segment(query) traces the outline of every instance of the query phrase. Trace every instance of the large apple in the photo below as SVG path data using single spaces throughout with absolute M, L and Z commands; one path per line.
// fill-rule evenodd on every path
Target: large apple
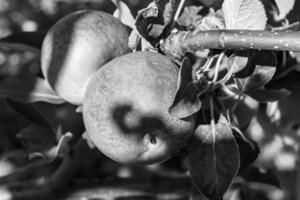
M 195 123 L 195 117 L 193 116 L 181 120 L 168 113 L 168 109 L 172 104 L 176 91 L 177 84 L 178 68 L 170 59 L 158 53 L 150 52 L 134 52 L 114 59 L 100 68 L 90 81 L 87 88 L 83 104 L 83 116 L 88 136 L 97 147 L 101 151 L 109 157 L 118 162 L 128 164 L 150 164 L 166 160 L 172 156 L 186 144 L 194 129 Z

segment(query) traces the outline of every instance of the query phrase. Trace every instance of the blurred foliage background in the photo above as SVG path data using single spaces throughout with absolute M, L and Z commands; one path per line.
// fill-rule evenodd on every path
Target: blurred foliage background
M 0 38 L 19 31 L 36 31 L 46 33 L 53 24 L 60 18 L 73 11 L 84 9 L 93 9 L 102 10 L 109 13 L 113 13 L 115 6 L 110 0 L 18 0 L 0 0 Z M 282 132 L 278 133 L 279 129 L 274 130 L 266 128 L 267 124 L 261 116 L 257 116 L 251 123 L 248 129 L 249 136 L 259 143 L 261 150 L 261 155 L 255 164 L 265 171 L 258 173 L 260 174 L 265 173 L 267 178 L 278 176 L 283 185 L 283 189 L 289 192 L 290 196 L 294 193 L 297 176 L 295 176 L 297 157 L 294 148 L 295 144 L 287 139 L 282 139 Z M 0 47 L 0 81 L 8 76 L 13 75 L 21 76 L 25 73 L 40 74 L 40 62 L 39 53 L 30 51 L 20 51 L 19 49 Z M 18 113 L 2 98 L 0 98 L 0 153 L 22 147 L 22 145 L 16 136 L 23 127 L 28 126 L 31 122 L 27 119 Z M 133 11 L 134 16 L 138 10 L 146 6 L 150 0 L 127 0 L 126 2 Z M 244 199 L 257 199 L 257 196 L 251 196 L 247 191 L 253 192 L 263 190 L 263 185 L 253 185 L 247 184 L 244 189 L 249 196 Z M 67 120 L 69 109 L 60 109 L 57 113 L 57 120 Z M 219 6 L 221 1 L 216 0 L 214 1 L 201 0 L 192 2 L 200 2 L 207 6 L 215 5 Z M 300 18 L 297 12 L 300 2 L 296 1 L 297 8 L 290 15 L 292 21 L 296 21 Z M 280 191 L 277 195 L 282 195 L 281 190 L 275 190 L 276 192 Z M 107 168 L 111 168 L 110 164 Z
M 108 0 L 25 0 L 0 0 L 0 38 L 4 37 L 16 32 L 23 31 L 36 31 L 46 33 L 53 24 L 60 18 L 73 11 L 84 9 L 97 9 L 112 13 L 115 8 L 112 2 Z M 21 76 L 28 73 L 37 74 L 40 72 L 40 60 L 38 52 L 28 51 L 21 50 L 17 48 L 9 48 L 0 46 L 0 80 L 1 80 L 8 76 Z M 17 140 L 14 137 L 19 130 L 30 122 L 29 121 L 12 109 L 3 98 L 0 98 L 0 151 L 9 148 L 13 148 L 19 145 Z M 40 40 L 40 38 L 33 38 L 33 40 Z M 21 37 L 19 41 L 23 41 Z

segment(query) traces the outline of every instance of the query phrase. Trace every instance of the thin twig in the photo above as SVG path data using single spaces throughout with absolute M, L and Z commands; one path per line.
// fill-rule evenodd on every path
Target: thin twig
M 218 55 L 215 55 L 211 57 L 208 57 L 207 61 L 205 63 L 200 69 L 196 71 L 196 76 L 199 80 L 199 77 L 201 77 L 201 73 L 208 71 L 209 68 L 211 67 L 214 60 Z
M 219 56 L 217 61 L 214 73 L 213 83 L 215 83 L 216 82 L 218 78 L 219 70 L 221 64 L 221 60 L 222 61 L 225 54 L 223 51 Z
M 232 108 L 232 112 L 236 112 L 235 111 L 238 105 L 241 101 L 243 98 L 243 96 L 241 95 L 239 95 L 237 101 L 236 99 L 235 103 Z
M 214 112 L 213 97 L 211 97 L 209 98 L 210 110 L 210 114 L 212 129 L 214 133 L 214 127 L 215 129 L 214 124 L 215 126 Z
M 181 0 L 179 5 L 174 16 L 173 24 L 174 22 L 175 24 L 178 20 L 180 14 L 184 6 L 186 0 Z
M 231 78 L 233 73 L 233 69 L 235 68 L 231 67 L 230 67 L 229 71 L 227 71 L 226 75 L 220 80 L 217 82 L 216 83 L 216 84 L 223 83 L 221 84 L 226 84 Z
M 233 98 L 237 100 L 237 98 L 238 100 L 240 95 L 233 92 L 229 89 L 228 88 L 225 84 L 221 84 L 222 88 L 222 90 L 226 95 L 227 93 L 228 97 L 221 98 L 219 99 L 225 100 L 231 98 Z
M 172 12 L 172 16 L 170 20 L 166 25 L 164 29 L 162 34 L 160 36 L 160 42 L 158 43 L 163 43 L 163 39 L 168 36 L 175 26 L 175 25 L 178 20 L 180 14 L 184 6 L 186 0 L 181 0 L 177 8 L 176 9 L 175 15 L 173 10 Z M 170 6 L 172 7 L 174 6 L 177 4 L 176 0 L 174 1 L 176 2 L 172 1 L 171 0 L 172 5 L 173 3 L 175 4 Z
M 210 107 L 210 111 L 211 125 L 210 123 L 211 127 L 213 140 L 214 142 L 216 138 L 214 137 L 216 137 L 215 132 L 216 131 L 215 128 L 215 123 L 214 110 L 213 97 L 211 96 L 209 100 Z M 213 145 L 213 150 L 215 153 L 215 145 Z M 214 155 L 214 162 L 216 162 L 216 159 Z M 214 166 L 215 168 L 215 165 Z
M 210 68 L 215 57 L 214 55 L 213 57 L 209 57 L 208 59 L 208 63 L 207 61 L 204 66 L 200 69 L 202 69 L 202 71 L 206 71 Z

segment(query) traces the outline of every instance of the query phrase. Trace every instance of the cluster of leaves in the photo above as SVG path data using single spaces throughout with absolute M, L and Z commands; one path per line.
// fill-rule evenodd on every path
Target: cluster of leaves
M 183 119 L 195 114 L 200 115 L 198 125 L 187 149 L 190 175 L 196 188 L 208 199 L 221 199 L 239 170 L 244 161 L 240 151 L 242 147 L 248 146 L 249 155 L 253 155 L 252 160 L 248 161 L 247 165 L 255 160 L 258 152 L 254 143 L 243 134 L 240 126 L 236 121 L 234 114 L 237 105 L 247 96 L 252 98 L 261 103 L 273 102 L 290 95 L 292 93 L 284 88 L 273 88 L 268 84 L 280 79 L 288 70 L 284 62 L 285 69 L 281 68 L 277 58 L 279 53 L 267 49 L 268 43 L 258 46 L 251 42 L 251 38 L 244 37 L 242 29 L 253 33 L 253 38 L 257 38 L 268 32 L 275 35 L 283 33 L 274 30 L 287 31 L 298 29 L 298 23 L 290 25 L 284 24 L 280 27 L 273 27 L 267 23 L 267 14 L 264 6 L 260 1 L 246 0 L 225 0 L 218 11 L 210 10 L 202 16 L 203 7 L 187 6 L 177 19 L 176 14 L 180 8 L 178 1 L 170 1 L 162 10 L 155 1 L 139 13 L 136 20 L 136 28 L 142 40 L 147 40 L 148 45 L 141 44 L 140 48 L 152 48 L 162 52 L 179 63 L 180 67 L 179 81 L 175 98 L 173 104 L 169 109 L 170 114 Z M 285 3 L 274 1 L 269 4 L 276 12 L 272 10 L 273 20 L 280 21 L 285 18 L 294 5 L 294 0 Z M 187 39 L 189 35 L 196 35 L 200 33 L 210 43 L 204 47 L 212 48 L 203 50 L 200 41 L 195 40 L 191 43 L 192 49 L 187 45 L 181 48 L 180 43 Z M 227 42 L 231 44 L 222 44 L 222 40 L 226 42 L 221 33 L 231 30 L 237 39 Z M 279 48 L 282 42 L 274 39 L 272 44 L 273 50 L 285 50 Z M 226 105 L 226 99 L 234 99 L 235 103 L 233 107 Z M 212 30 L 221 32 L 217 38 L 210 35 Z M 243 144 L 237 142 L 237 135 L 244 140 Z M 243 42 L 249 43 L 248 48 L 244 48 Z M 221 50 L 214 50 L 214 47 L 219 45 Z M 292 44 L 284 42 L 286 47 Z M 135 45 L 135 51 L 139 45 Z M 231 46 L 236 47 L 231 50 Z M 175 34 L 178 38 L 174 39 Z M 165 44 L 169 40 L 169 44 Z
M 286 17 L 294 5 L 294 1 L 275 1 L 262 2 L 258 0 L 236 0 L 214 1 L 212 5 L 221 5 L 221 8 L 216 10 L 194 5 L 193 0 L 190 6 L 183 1 L 171 0 L 165 3 L 161 1 L 153 1 L 145 8 L 139 11 L 135 19 L 126 4 L 121 1 L 113 1 L 118 8 L 113 15 L 132 28 L 129 44 L 133 51 L 146 50 L 156 51 L 170 57 L 180 66 L 177 89 L 173 104 L 169 107 L 169 113 L 181 119 L 194 115 L 198 115 L 198 123 L 194 134 L 186 150 L 188 159 L 190 176 L 201 197 L 216 200 L 222 199 L 235 176 L 256 159 L 259 150 L 256 144 L 241 132 L 241 125 L 236 121 L 235 110 L 237 106 L 246 97 L 250 97 L 262 103 L 278 100 L 290 95 L 290 91 L 283 88 L 272 88 L 270 83 L 275 82 L 286 74 L 290 69 L 281 55 L 286 53 L 264 50 L 249 42 L 249 38 L 245 38 L 241 31 L 253 33 L 252 38 L 258 38 L 261 34 L 276 30 L 283 31 L 298 30 L 298 24 L 286 24 Z M 10 105 L 25 115 L 29 119 L 40 125 L 51 124 L 51 119 L 46 122 L 42 120 L 45 116 L 41 116 L 32 104 L 42 101 L 55 105 L 65 103 L 50 87 L 37 71 L 35 74 L 8 77 L 0 81 L 0 95 L 10 99 Z M 71 138 L 70 134 L 63 135 L 59 125 L 55 124 L 52 130 L 58 135 L 54 146 L 33 148 L 31 157 L 42 156 L 48 162 L 69 153 L 69 147 L 67 143 Z M 43 36 L 35 38 L 34 43 L 29 39 L 33 36 L 22 35 L 23 41 L 18 41 L 9 37 L 2 39 L 1 44 L 8 47 L 12 46 L 28 52 L 28 46 L 39 49 Z M 212 47 L 203 49 L 203 46 L 195 41 L 193 45 L 199 48 L 180 47 L 180 42 L 185 41 L 188 36 L 202 34 Z M 220 34 L 229 32 L 239 38 L 227 47 L 222 43 L 224 35 Z M 274 27 L 266 22 L 271 20 L 284 23 L 279 27 Z M 276 47 L 282 46 L 280 41 L 274 40 L 272 44 L 275 50 L 284 50 Z M 225 102 L 233 99 L 234 105 L 230 106 Z M 40 131 L 36 125 L 29 131 Z M 210 32 L 215 31 L 219 33 L 217 38 Z M 287 54 L 291 61 L 294 54 Z M 207 1 L 200 1 L 203 5 L 207 5 Z M 221 48 L 215 49 L 219 44 L 221 40 Z M 248 42 L 248 48 L 242 44 Z M 271 13 L 273 18 L 266 18 Z M 272 34 L 279 34 L 282 32 L 272 32 Z M 174 41 L 174 35 L 179 37 Z M 284 46 L 290 46 L 288 42 Z M 231 49 L 231 45 L 237 48 Z M 25 46 L 16 45 L 21 43 Z

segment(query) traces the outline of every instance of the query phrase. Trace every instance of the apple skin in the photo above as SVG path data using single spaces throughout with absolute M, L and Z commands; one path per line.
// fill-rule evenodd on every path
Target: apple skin
M 150 52 L 135 52 L 116 58 L 109 62 L 99 69 L 89 82 L 85 95 L 83 106 L 83 117 L 88 136 L 98 149 L 113 160 L 121 163 L 139 165 L 151 164 L 166 160 L 172 156 L 183 147 L 184 147 L 193 132 L 195 124 L 195 116 L 188 117 L 183 121 L 169 114 L 168 109 L 172 103 L 175 95 L 177 83 L 177 78 L 179 69 L 173 62 L 166 57 L 158 53 Z
M 85 10 L 74 12 L 62 18 L 50 29 L 45 38 L 42 45 L 41 59 L 42 73 L 53 89 L 63 98 L 70 103 L 77 105 L 81 105 L 83 100 L 84 93 L 89 79 L 94 72 L 105 63 L 114 58 L 129 52 L 128 42 L 129 32 L 126 26 L 121 23 L 120 21 L 109 14 L 101 11 Z

